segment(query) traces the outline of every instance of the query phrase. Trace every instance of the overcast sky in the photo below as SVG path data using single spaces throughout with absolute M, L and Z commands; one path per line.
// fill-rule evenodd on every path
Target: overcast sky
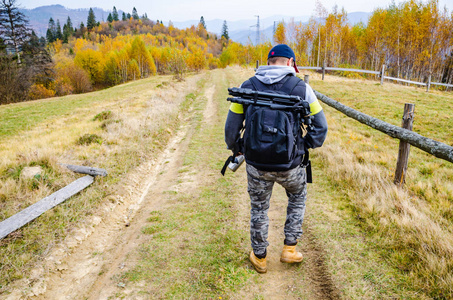
M 230 21 L 245 19 L 251 19 L 258 14 L 261 19 L 275 15 L 294 16 L 309 16 L 314 15 L 315 4 L 316 0 L 300 0 L 296 1 L 276 0 L 272 1 L 266 0 L 221 0 L 137 0 L 133 1 L 119 0 L 76 0 L 16 0 L 20 7 L 33 8 L 40 6 L 55 4 L 60 4 L 68 8 L 80 8 L 99 7 L 105 10 L 111 10 L 115 5 L 118 10 L 122 10 L 130 13 L 135 6 L 140 16 L 146 13 L 150 19 L 168 20 L 175 21 L 198 20 L 202 16 L 207 20 L 220 19 Z M 392 0 L 320 0 L 324 7 L 330 12 L 336 4 L 339 8 L 343 7 L 348 13 L 355 12 L 370 12 L 379 7 L 386 8 L 391 4 Z M 440 8 L 446 6 L 450 12 L 453 8 L 453 0 L 439 0 Z M 394 0 L 397 4 L 404 1 Z M 426 4 L 426 0 L 421 0 Z

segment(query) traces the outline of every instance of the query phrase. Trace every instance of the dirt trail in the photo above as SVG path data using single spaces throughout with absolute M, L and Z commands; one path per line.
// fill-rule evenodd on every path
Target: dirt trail
M 268 215 L 270 221 L 268 241 L 269 243 L 267 259 L 268 271 L 266 274 L 260 274 L 259 285 L 247 285 L 239 294 L 237 299 L 247 298 L 247 296 L 252 294 L 259 295 L 264 299 L 340 299 L 339 294 L 332 280 L 324 260 L 324 252 L 317 242 L 306 222 L 304 224 L 304 234 L 299 243 L 298 250 L 302 252 L 304 256 L 304 261 L 300 264 L 284 264 L 279 261 L 283 244 L 284 236 L 283 230 L 284 226 L 286 213 L 287 199 L 284 189 L 276 184 L 274 188 Z M 249 211 L 248 195 L 244 195 L 243 199 L 241 199 L 242 206 L 241 211 L 241 216 L 242 222 L 249 222 L 249 214 L 245 214 Z M 306 219 L 310 217 L 306 215 Z
M 187 184 L 176 185 L 179 171 L 183 164 L 183 159 L 195 129 L 186 121 L 180 128 L 157 161 L 151 161 L 143 164 L 130 176 L 128 189 L 129 193 L 128 205 L 123 205 L 124 199 L 112 199 L 112 203 L 104 208 L 110 212 L 105 219 L 94 217 L 90 225 L 77 231 L 66 246 L 61 246 L 46 258 L 45 275 L 28 284 L 31 288 L 21 290 L 9 295 L 9 299 L 29 298 L 36 299 L 112 299 L 123 286 L 114 278 L 134 265 L 131 253 L 141 245 L 146 237 L 141 234 L 141 230 L 151 211 L 158 210 L 167 205 L 168 198 L 162 196 L 162 191 L 173 189 L 190 189 L 195 190 L 199 188 L 198 182 L 203 182 L 203 174 L 185 174 L 184 176 L 198 176 L 200 180 L 184 180 Z M 270 221 L 268 259 L 268 273 L 257 275 L 236 295 L 231 295 L 231 299 L 246 299 L 258 294 L 265 299 L 337 299 L 338 295 L 324 262 L 323 253 L 310 230 L 306 230 L 301 245 L 305 258 L 303 263 L 295 266 L 280 263 L 279 258 L 283 240 L 283 228 L 286 209 L 286 196 L 282 188 L 276 186 L 269 213 Z M 208 85 L 204 92 L 206 103 L 203 113 L 203 123 L 208 125 L 218 122 L 217 117 L 218 105 L 213 101 L 216 85 Z M 249 201 L 245 181 L 245 172 L 241 172 L 240 179 L 243 183 L 244 190 L 237 202 L 240 212 L 236 221 L 240 223 L 239 227 L 248 230 L 249 218 Z M 130 299 L 137 299 L 137 293 L 130 292 Z M 128 294 L 127 290 L 122 289 L 123 295 Z

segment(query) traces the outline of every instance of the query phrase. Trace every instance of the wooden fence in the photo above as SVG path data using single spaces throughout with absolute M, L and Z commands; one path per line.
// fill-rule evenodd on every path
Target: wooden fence
M 432 85 L 435 85 L 453 88 L 453 84 L 448 84 L 435 82 L 431 82 L 431 75 L 428 76 L 428 82 L 425 83 L 398 78 L 387 76 L 385 76 L 385 72 L 386 66 L 384 65 L 382 66 L 381 71 L 375 71 L 359 69 L 341 68 L 326 67 L 325 64 L 321 67 L 298 66 L 298 69 L 303 70 L 301 69 L 309 70 L 322 71 L 322 80 L 324 80 L 325 72 L 328 71 L 334 71 L 353 72 L 371 74 L 378 75 L 381 79 L 381 84 L 384 84 L 384 79 L 416 85 L 425 86 L 428 92 Z
M 413 118 L 413 106 L 409 105 L 406 105 L 405 110 L 405 115 L 403 118 L 403 126 L 406 128 L 401 128 L 365 114 L 351 108 L 316 91 L 313 91 L 319 100 L 352 118 L 360 122 L 384 133 L 403 142 L 414 146 L 424 151 L 449 162 L 453 163 L 453 147 L 443 143 L 420 135 L 410 130 L 413 128 L 410 119 L 408 123 L 408 119 L 407 115 L 411 115 L 410 118 Z M 397 170 L 395 173 L 395 183 L 400 184 L 404 182 L 405 171 L 407 168 L 407 157 L 409 154 L 409 150 L 404 144 L 400 145 L 400 153 L 397 164 Z M 305 82 L 309 82 L 309 78 L 306 74 L 305 78 Z M 405 160 L 405 162 L 401 162 L 401 160 Z

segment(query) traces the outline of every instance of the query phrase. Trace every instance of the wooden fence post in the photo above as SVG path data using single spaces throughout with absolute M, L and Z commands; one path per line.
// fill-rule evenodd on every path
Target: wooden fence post
M 427 90 L 425 91 L 429 92 L 431 83 L 431 72 L 428 77 L 427 88 Z
M 410 144 L 400 139 L 400 141 L 397 164 L 395 173 L 394 182 L 396 185 L 401 186 L 405 183 L 405 179 L 410 149 Z M 404 111 L 402 123 L 402 128 L 404 128 L 412 131 L 413 125 L 414 111 L 415 105 L 413 104 L 406 103 L 404 107 Z
M 322 72 L 322 80 L 324 80 L 325 72 L 325 67 L 326 69 L 325 62 L 326 61 L 323 61 Z
M 381 85 L 383 85 L 384 81 L 384 75 L 385 69 L 385 65 L 382 65 L 381 76 Z
M 309 84 L 309 75 L 304 75 L 304 82 L 308 84 Z

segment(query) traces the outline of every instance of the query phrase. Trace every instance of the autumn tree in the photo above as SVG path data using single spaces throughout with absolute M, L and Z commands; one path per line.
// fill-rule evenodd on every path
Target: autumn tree
M 90 77 L 90 79 L 93 84 L 100 83 L 103 77 L 103 58 L 101 53 L 90 48 L 78 51 L 74 59 L 75 64 L 87 71 Z
M 274 42 L 277 44 L 285 44 L 286 42 L 286 30 L 285 25 L 283 21 L 282 21 L 278 23 L 274 34 Z
M 136 62 L 139 72 L 135 74 L 140 76 L 138 78 L 147 76 L 147 75 L 156 73 L 156 69 L 154 61 L 146 47 L 145 44 L 141 38 L 137 36 L 132 42 L 129 51 L 129 57 Z

